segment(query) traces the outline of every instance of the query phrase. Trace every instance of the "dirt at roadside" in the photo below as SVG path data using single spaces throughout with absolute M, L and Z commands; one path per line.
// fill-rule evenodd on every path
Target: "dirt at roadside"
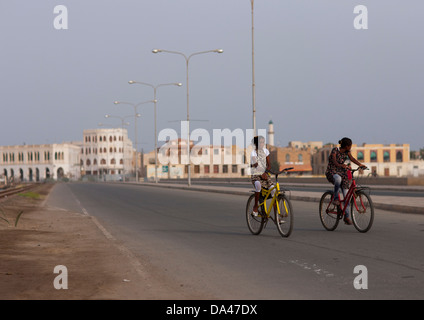
M 176 285 L 164 283 L 148 266 L 142 263 L 114 239 L 108 239 L 92 217 L 78 213 L 45 206 L 45 201 L 54 184 L 41 184 L 32 191 L 38 198 L 19 195 L 0 200 L 0 216 L 8 220 L 10 224 L 0 218 L 0 299 L 18 300 L 22 299 L 43 300 L 64 299 L 68 300 L 105 299 L 183 299 L 200 298 L 187 293 Z M 64 265 L 68 271 L 67 279 L 68 289 L 56 289 L 54 285 L 55 278 L 59 276 L 57 283 L 65 285 L 61 279 L 64 275 L 63 270 L 54 273 L 55 266 Z M 15 228 L 15 220 L 21 209 L 23 212 Z

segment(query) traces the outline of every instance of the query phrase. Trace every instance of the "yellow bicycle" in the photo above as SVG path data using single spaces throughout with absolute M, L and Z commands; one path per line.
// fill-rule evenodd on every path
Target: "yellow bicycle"
M 259 200 L 259 207 L 258 214 L 254 216 L 253 209 L 255 202 L 255 194 L 252 194 L 247 201 L 246 212 L 247 225 L 251 233 L 258 236 L 262 231 L 270 218 L 275 223 L 281 236 L 285 237 L 289 237 L 293 228 L 293 211 L 292 206 L 289 200 L 286 196 L 284 190 L 281 190 L 278 181 L 278 175 L 279 175 L 293 169 L 294 168 L 286 168 L 279 172 L 269 172 L 275 175 L 276 179 L 275 185 L 270 189 L 266 189 L 262 188 Z M 271 215 L 272 208 L 274 208 L 274 216 Z M 268 205 L 267 200 L 272 200 Z M 273 190 L 275 196 L 271 196 Z

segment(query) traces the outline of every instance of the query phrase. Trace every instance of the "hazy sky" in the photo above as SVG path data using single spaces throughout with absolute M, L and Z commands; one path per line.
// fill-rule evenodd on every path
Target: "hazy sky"
M 193 57 L 190 63 L 190 118 L 208 122 L 191 122 L 191 129 L 204 128 L 212 133 L 212 129 L 250 129 L 252 125 L 251 0 L 2 0 L 0 4 L 0 104 L 1 108 L 0 145 L 59 143 L 67 141 L 82 141 L 83 130 L 97 128 L 100 122 L 112 126 L 120 126 L 120 119 L 104 119 L 105 114 L 120 116 L 134 115 L 134 109 L 130 106 L 112 104 L 116 100 L 136 103 L 153 99 L 153 89 L 139 85 L 129 85 L 128 81 L 133 80 L 156 84 L 182 81 L 183 87 L 162 87 L 158 89 L 158 129 L 173 128 L 179 132 L 178 120 L 186 119 L 185 61 L 181 56 L 163 53 L 154 55 L 151 49 L 158 48 L 187 53 L 223 48 L 224 54 L 212 53 Z M 336 142 L 346 135 L 356 143 L 409 143 L 414 151 L 424 146 L 423 120 L 424 116 L 424 41 L 424 2 L 420 0 L 399 1 L 389 0 L 357 1 L 343 0 L 255 0 L 255 53 L 257 126 L 265 129 L 270 119 L 274 121 L 276 145 L 284 146 L 291 140 Z M 137 110 L 143 115 L 139 122 L 139 147 L 149 152 L 154 146 L 153 105 L 147 104 Z M 368 8 L 368 30 L 355 30 L 353 23 L 355 18 L 354 7 L 361 4 Z M 54 7 L 64 4 L 68 11 L 68 30 L 54 29 Z M 130 118 L 129 135 L 134 142 L 134 120 Z

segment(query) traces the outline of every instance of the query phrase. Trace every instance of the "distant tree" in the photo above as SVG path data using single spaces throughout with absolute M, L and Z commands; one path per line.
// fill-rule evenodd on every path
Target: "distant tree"
M 276 172 L 280 171 L 280 163 L 277 161 L 272 161 L 271 164 L 271 171 Z

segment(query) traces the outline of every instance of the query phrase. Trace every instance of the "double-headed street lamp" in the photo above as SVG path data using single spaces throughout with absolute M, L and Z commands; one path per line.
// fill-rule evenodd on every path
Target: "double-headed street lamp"
M 176 86 L 182 86 L 182 83 L 172 83 L 160 84 L 155 86 L 151 84 L 137 81 L 132 80 L 127 83 L 132 84 L 139 84 L 152 87 L 154 90 L 154 131 L 155 131 L 154 135 L 155 139 L 155 183 L 158 183 L 157 170 L 158 165 L 157 163 L 158 159 L 157 148 L 157 100 L 157 88 L 163 86 L 175 85 Z
M 136 154 L 135 161 L 136 181 L 137 184 L 138 182 L 138 168 L 137 149 L 137 118 L 141 116 L 138 112 L 137 114 L 137 107 L 138 107 L 143 104 L 150 103 L 154 103 L 157 101 L 153 100 L 148 100 L 150 101 L 145 101 L 137 104 L 126 102 L 119 101 L 115 101 L 114 104 L 123 104 L 130 105 L 134 107 L 135 129 L 135 151 L 136 149 L 135 156 Z
M 189 188 L 191 186 L 190 153 L 190 144 L 189 113 L 189 62 L 192 57 L 196 55 L 204 54 L 209 53 L 223 53 L 223 49 L 219 49 L 197 52 L 192 54 L 188 56 L 183 53 L 175 51 L 172 51 L 160 49 L 155 49 L 151 51 L 154 53 L 163 53 L 161 52 L 167 53 L 176 54 L 180 55 L 184 57 L 186 61 L 186 70 L 187 104 L 187 146 L 188 176 L 188 184 Z

